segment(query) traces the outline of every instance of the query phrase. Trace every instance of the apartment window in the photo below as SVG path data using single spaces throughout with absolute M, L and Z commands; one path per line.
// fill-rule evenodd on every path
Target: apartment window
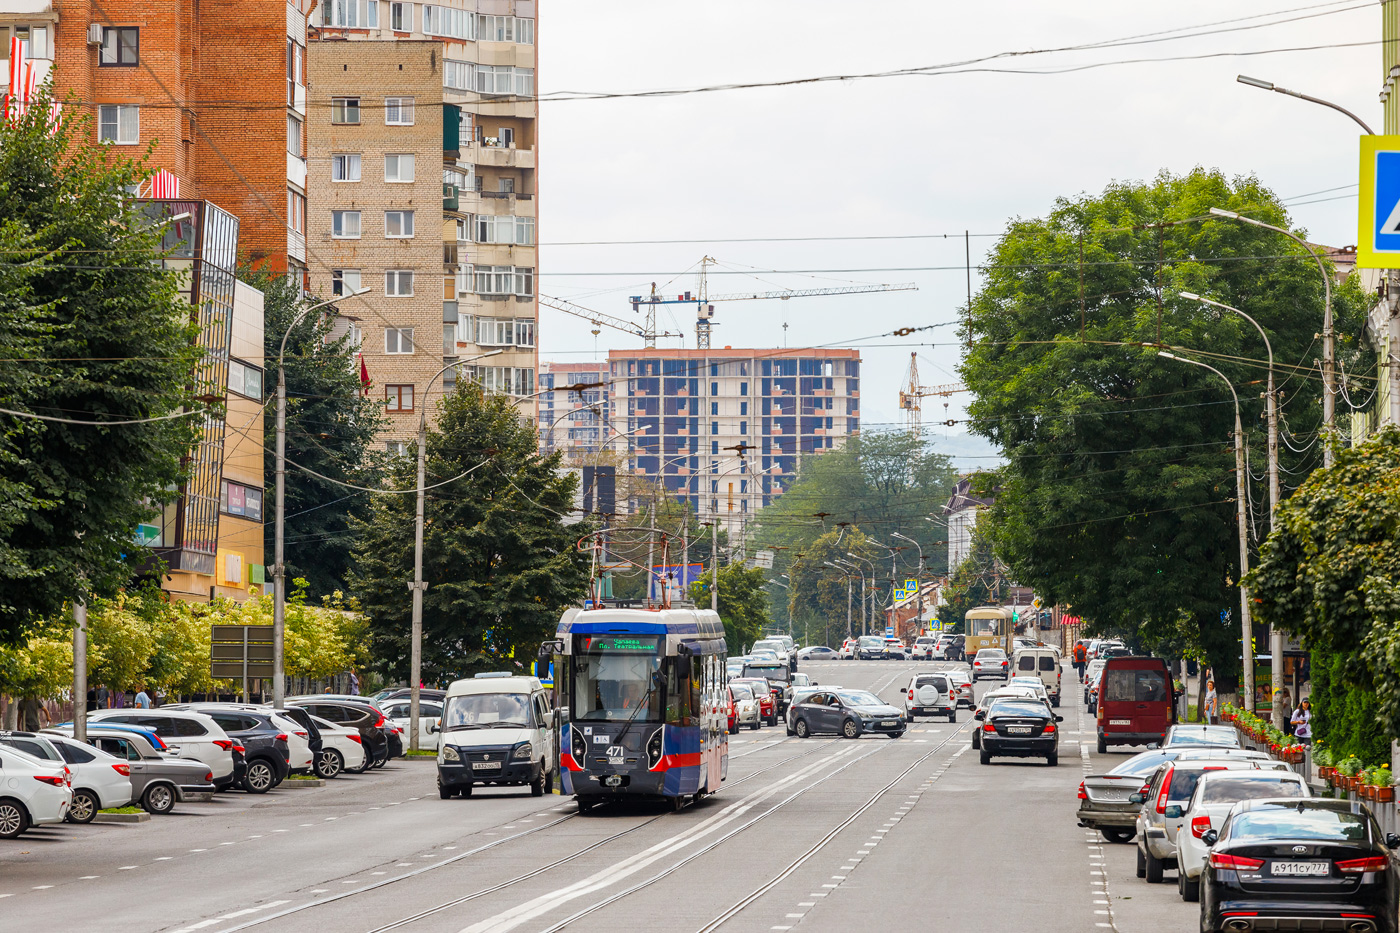
M 297 102 L 296 90 L 298 86 L 303 86 L 305 82 L 304 73 L 304 60 L 305 52 L 303 46 L 289 38 L 287 42 L 287 56 L 286 60 L 288 93 L 287 98 L 287 106 L 295 106 Z
M 302 156 L 302 121 L 298 118 L 289 114 L 287 118 L 287 152 L 292 155 L 298 157 Z
M 386 410 L 390 412 L 412 412 L 414 408 L 414 385 L 385 385 Z
M 102 40 L 99 66 L 108 67 L 136 67 L 139 63 L 139 30 L 134 27 L 104 27 L 102 31 Z
M 462 190 L 470 190 L 473 176 L 470 168 L 464 167 L 445 167 L 443 171 L 443 183 L 455 186 Z M 458 239 L 465 239 L 463 236 Z
M 385 125 L 414 125 L 414 97 L 391 97 L 385 99 Z
M 402 441 L 386 441 L 385 446 L 386 450 L 389 455 L 399 457 L 406 457 L 408 454 L 408 446 L 406 442 Z
M 331 290 L 333 296 L 345 296 L 357 292 L 361 289 L 361 272 L 357 269 L 338 269 L 331 272 Z
M 739 434 L 742 435 L 746 435 L 748 434 L 746 421 L 740 421 Z
M 527 96 L 534 96 L 534 70 L 509 66 L 478 65 L 476 69 L 476 91 L 483 94 Z
M 475 40 L 475 16 L 471 12 L 455 8 L 429 5 L 425 4 L 423 8 L 423 30 L 425 34 L 469 41 Z
M 99 141 L 121 145 L 136 145 L 139 141 L 139 106 L 131 105 L 101 105 L 99 109 Z
M 21 49 L 25 59 L 53 59 L 53 52 L 50 46 L 47 26 L 36 26 L 18 25 L 14 28 L 14 36 L 21 41 Z M 6 31 L 5 27 L 0 27 L 0 45 L 5 46 L 0 51 L 7 51 L 8 43 L 4 41 Z
M 365 13 L 360 6 L 361 0 L 324 0 L 322 7 L 322 25 L 346 28 L 364 28 L 367 24 L 367 20 L 371 14 Z M 374 5 L 371 1 L 370 6 Z
M 415 174 L 415 156 L 411 154 L 385 154 L 385 181 L 399 183 L 413 182 Z M 411 234 L 411 220 L 410 222 L 410 236 Z
M 412 270 L 390 270 L 385 273 L 385 295 L 391 297 L 411 297 L 414 293 L 414 274 Z
M 332 211 L 332 238 L 351 239 L 358 239 L 361 235 L 361 213 L 357 211 Z
M 385 211 L 385 238 L 412 238 L 414 234 L 414 211 Z
M 474 73 L 475 65 L 467 62 L 444 60 L 444 86 L 450 88 L 471 91 L 474 86 Z M 464 135 L 462 139 L 471 139 L 470 135 Z
M 229 390 L 238 394 L 261 401 L 263 397 L 263 373 L 261 369 L 231 358 L 229 364 L 228 386 Z
M 741 401 L 739 415 L 744 416 L 748 414 L 748 401 Z
M 414 352 L 413 340 L 414 328 L 385 328 L 385 354 L 410 354 Z
M 533 267 L 492 266 L 475 266 L 475 293 L 483 295 L 513 295 L 524 297 L 533 296 Z
M 483 243 L 522 245 L 533 245 L 535 232 L 535 217 L 518 217 L 511 215 L 476 215 L 476 241 Z
M 719 441 L 712 441 L 711 448 L 711 452 L 712 456 L 719 454 Z
M 512 42 L 523 44 L 533 44 L 533 19 L 520 18 L 506 15 L 479 15 L 477 19 L 478 25 L 478 40 L 483 41 Z
M 332 108 L 331 112 L 333 124 L 357 124 L 361 123 L 360 106 L 360 97 L 343 97 L 341 98 L 332 98 Z
M 748 382 L 741 382 L 740 385 L 739 396 L 748 396 Z
M 515 193 L 515 179 L 508 177 L 498 178 L 498 193 Z
M 716 417 L 719 413 L 719 406 L 717 402 L 711 402 L 711 415 Z
M 510 127 L 498 127 L 497 139 L 502 147 L 509 148 L 513 147 L 515 143 L 514 132 L 514 128 Z
M 375 29 L 379 28 L 378 5 L 377 0 L 367 0 L 365 11 L 365 24 L 368 28 Z
M 458 242 L 465 242 L 469 241 L 469 236 L 468 221 L 459 217 L 456 221 L 456 233 Z
M 257 488 L 225 480 L 221 482 L 220 511 L 226 514 L 242 517 L 255 521 L 262 521 L 263 491 Z
M 411 32 L 413 27 L 413 3 L 393 2 L 390 6 L 390 26 L 391 30 L 402 32 Z
M 717 421 L 712 421 L 711 426 L 711 434 L 719 434 L 719 425 Z
M 332 182 L 359 182 L 361 178 L 361 154 L 333 154 L 331 158 L 332 176 Z
M 304 195 L 288 188 L 287 195 L 287 225 L 291 231 L 304 235 L 306 231 L 306 199 Z
M 457 331 L 457 325 L 454 323 L 444 323 L 443 327 L 444 357 L 452 357 L 456 356 Z
M 508 346 L 533 347 L 535 343 L 535 322 L 531 319 L 501 319 L 477 317 L 476 322 L 476 344 L 483 346 Z

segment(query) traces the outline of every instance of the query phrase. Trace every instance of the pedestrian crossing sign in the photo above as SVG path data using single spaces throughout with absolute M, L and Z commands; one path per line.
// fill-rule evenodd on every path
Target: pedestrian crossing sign
M 1359 226 L 1357 248 L 1357 266 L 1361 268 L 1400 268 L 1400 136 L 1361 135 Z

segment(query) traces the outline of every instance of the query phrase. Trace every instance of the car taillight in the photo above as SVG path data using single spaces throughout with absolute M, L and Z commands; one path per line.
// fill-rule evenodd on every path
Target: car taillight
M 985 723 L 983 727 L 982 727 L 984 732 L 996 732 L 995 726 L 991 723 Z
M 124 776 L 130 777 L 130 765 L 123 763 L 119 763 L 111 766 L 116 772 Z
M 908 692 L 908 698 L 910 701 L 914 700 L 914 692 L 912 688 Z
M 1057 733 L 1056 724 L 1050 721 L 1045 727 L 1042 734 L 1044 735 Z
M 295 731 L 295 734 L 302 738 L 308 738 L 308 732 L 302 731 Z
M 1079 785 L 1077 797 L 1082 800 L 1089 798 L 1086 791 L 1085 782 L 1081 781 L 1080 785 Z
M 1208 831 L 1212 828 L 1211 820 L 1208 815 L 1199 815 L 1192 818 L 1190 829 L 1193 836 L 1200 838 Z
M 1210 866 L 1218 869 L 1256 871 L 1263 867 L 1263 860 L 1241 856 L 1212 852 L 1209 857 Z
M 374 725 L 375 728 L 382 728 L 385 723 L 385 719 L 381 712 L 378 717 L 378 721 Z
M 362 744 L 362 740 L 361 736 L 357 733 L 352 733 L 347 736 L 349 739 L 357 744 Z
M 1158 795 L 1155 807 L 1157 813 L 1164 814 L 1174 771 L 1174 767 L 1169 767 L 1162 780 L 1161 789 Z
M 1388 862 L 1386 856 L 1372 856 L 1358 859 L 1338 861 L 1335 864 L 1339 871 L 1345 874 L 1359 874 L 1371 872 L 1382 872 L 1386 870 Z
M 205 783 L 213 783 L 213 778 L 212 771 L 208 772 L 207 771 L 204 779 Z
M 214 744 L 223 750 L 228 751 L 234 747 L 234 743 L 229 740 L 214 740 Z
M 280 733 L 275 737 L 275 741 L 288 742 L 289 736 L 285 733 Z
M 246 755 L 246 747 L 241 745 L 232 745 L 232 751 L 240 755 Z
M 57 787 L 61 787 L 65 785 L 65 777 L 58 775 L 34 775 L 35 780 Z

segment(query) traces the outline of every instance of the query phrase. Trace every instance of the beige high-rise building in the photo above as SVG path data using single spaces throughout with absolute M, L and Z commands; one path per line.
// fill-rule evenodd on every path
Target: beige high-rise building
M 312 18 L 307 53 L 309 94 L 308 187 L 316 192 L 307 225 L 311 290 L 326 296 L 369 290 L 338 305 L 343 322 L 359 346 L 373 397 L 384 400 L 390 423 L 382 442 L 397 451 L 414 437 L 422 411 L 432 416 L 443 393 L 465 377 L 520 400 L 522 412 L 535 416 L 536 326 L 535 16 L 534 0 L 476 0 L 444 5 L 355 0 L 330 0 Z

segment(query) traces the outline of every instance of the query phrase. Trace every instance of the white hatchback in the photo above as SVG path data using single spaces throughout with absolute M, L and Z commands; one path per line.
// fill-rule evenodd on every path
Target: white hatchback
M 341 725 L 316 717 L 311 717 L 322 739 L 322 748 L 316 770 L 317 775 L 324 778 L 334 778 L 344 771 L 362 772 L 365 768 L 365 753 L 359 730 Z
M 176 757 L 198 760 L 209 766 L 213 776 L 213 784 L 221 790 L 232 787 L 234 777 L 233 742 L 219 725 L 208 716 L 200 712 L 165 709 L 131 710 L 111 709 L 94 711 L 87 716 L 92 723 L 119 723 L 147 728 L 156 733 L 166 744 L 170 754 Z
M 53 734 L 38 735 L 21 733 L 0 734 L 0 747 L 8 746 L 59 766 L 65 765 L 69 768 L 72 798 L 67 820 L 74 823 L 90 823 L 101 809 L 126 806 L 132 801 L 133 792 L 130 777 L 130 767 L 126 761 L 85 744 Z
M 31 826 L 62 822 L 66 817 L 72 802 L 69 770 L 66 765 L 37 758 L 11 747 L 0 747 L 0 839 L 16 838 Z

